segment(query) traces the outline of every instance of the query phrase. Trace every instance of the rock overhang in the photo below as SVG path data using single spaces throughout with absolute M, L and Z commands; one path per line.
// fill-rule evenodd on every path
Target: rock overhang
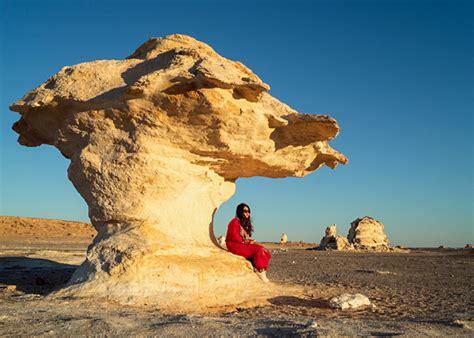
M 339 164 L 348 163 L 346 157 L 332 148 L 328 142 L 337 136 L 339 128 L 335 119 L 325 115 L 301 114 L 270 95 L 268 85 L 241 63 L 223 58 L 207 45 L 185 35 L 173 35 L 162 38 L 150 39 L 125 60 L 99 60 L 66 67 L 12 105 L 11 109 L 20 113 L 21 119 L 12 127 L 19 135 L 19 143 L 26 146 L 53 145 L 70 161 L 68 176 L 89 207 L 89 215 L 98 235 L 88 250 L 87 259 L 73 275 L 66 293 L 88 297 L 98 294 L 124 303 L 153 303 L 163 307 L 189 308 L 239 304 L 268 296 L 274 288 L 248 290 L 249 283 L 260 283 L 244 260 L 223 252 L 213 244 L 212 215 L 219 206 L 234 194 L 236 178 L 258 176 L 277 178 L 306 175 L 324 165 L 334 168 Z M 209 259 L 202 261 L 203 252 Z

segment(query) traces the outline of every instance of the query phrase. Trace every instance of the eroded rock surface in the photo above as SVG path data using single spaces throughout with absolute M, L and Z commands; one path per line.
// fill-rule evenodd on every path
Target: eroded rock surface
M 259 301 L 271 294 L 271 287 L 260 282 L 244 259 L 219 249 L 212 230 L 213 215 L 219 206 L 234 194 L 236 178 L 256 176 L 274 177 L 303 176 L 325 165 L 333 168 L 348 160 L 327 144 L 340 132 L 337 122 L 329 116 L 298 113 L 268 94 L 269 86 L 242 64 L 222 57 L 206 44 L 184 35 L 173 35 L 162 38 L 150 39 L 125 60 L 99 60 L 66 67 L 10 107 L 22 116 L 13 128 L 20 136 L 19 143 L 26 146 L 53 145 L 71 161 L 67 175 L 88 205 L 90 219 L 98 234 L 88 251 L 87 259 L 74 275 L 68 289 L 61 291 L 77 296 L 106 297 L 123 303 L 142 304 L 155 304 L 160 307 L 186 311 L 240 305 Z
M 337 297 L 330 299 L 330 307 L 343 310 L 354 309 L 366 306 L 370 306 L 371 304 L 370 300 L 365 295 L 359 294 L 351 294 L 345 293 Z
M 365 216 L 366 217 L 359 218 L 351 222 L 351 226 L 347 237 L 350 243 L 352 243 L 356 249 L 370 249 L 380 251 L 390 251 L 389 243 L 388 239 L 384 231 L 384 225 L 380 222 L 371 217 Z
M 337 235 L 336 230 L 336 224 L 331 224 L 333 225 L 328 226 L 325 231 L 325 236 L 321 240 L 320 244 L 319 249 L 323 250 L 327 250 L 331 249 L 336 250 L 352 250 L 353 247 L 346 238 L 340 235 Z

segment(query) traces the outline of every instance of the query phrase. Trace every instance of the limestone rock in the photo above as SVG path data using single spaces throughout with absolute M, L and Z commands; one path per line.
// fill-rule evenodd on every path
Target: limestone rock
M 337 233 L 336 228 L 336 224 L 331 224 L 333 225 L 328 226 L 325 231 L 325 236 L 328 237 L 335 237 Z
M 325 236 L 321 240 L 320 244 L 319 249 L 324 250 L 332 249 L 335 250 L 352 250 L 353 248 L 352 246 L 345 237 L 336 234 L 336 224 L 331 224 L 333 225 L 328 226 L 325 231 Z
M 349 294 L 345 293 L 340 296 L 330 299 L 330 305 L 331 307 L 343 310 L 354 309 L 359 307 L 372 305 L 371 304 L 370 300 L 365 296 L 361 294 Z
M 334 168 L 348 159 L 327 144 L 340 132 L 336 120 L 326 115 L 301 114 L 268 94 L 269 86 L 243 64 L 222 57 L 206 44 L 184 35 L 171 35 L 166 37 L 149 39 L 125 60 L 102 60 L 67 66 L 9 108 L 22 116 L 12 127 L 19 135 L 19 143 L 26 146 L 53 145 L 70 161 L 67 175 L 88 205 L 91 222 L 98 233 L 88 251 L 86 260 L 75 272 L 67 288 L 59 293 L 82 297 L 105 297 L 122 303 L 155 305 L 161 308 L 183 311 L 249 304 L 263 301 L 272 292 L 272 288 L 260 281 L 248 266 L 246 259 L 220 250 L 213 233 L 213 216 L 219 206 L 234 194 L 236 178 L 260 176 L 275 178 L 293 176 L 302 177 L 324 165 Z
M 380 222 L 376 220 L 371 217 L 365 216 L 366 217 L 359 218 L 353 221 L 347 237 L 349 242 L 357 249 L 370 249 L 380 251 L 390 251 L 389 242 L 386 235 L 384 231 L 384 225 Z
M 226 245 L 225 236 L 219 236 L 217 239 L 217 241 L 220 247 L 224 249 L 227 249 Z
M 280 241 L 280 244 L 284 244 L 287 243 L 288 239 L 286 233 L 282 233 Z

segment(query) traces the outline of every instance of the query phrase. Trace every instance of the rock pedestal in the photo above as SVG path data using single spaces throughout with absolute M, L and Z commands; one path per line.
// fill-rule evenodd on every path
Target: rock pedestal
M 327 144 L 340 132 L 337 122 L 329 116 L 298 113 L 268 94 L 269 87 L 241 63 L 223 58 L 207 45 L 185 35 L 172 35 L 162 38 L 150 39 L 125 60 L 100 60 L 66 67 L 10 107 L 21 114 L 21 119 L 12 127 L 19 135 L 19 143 L 26 146 L 53 145 L 70 161 L 67 175 L 88 205 L 90 219 L 98 234 L 89 248 L 86 260 L 74 274 L 67 288 L 60 293 L 76 296 L 105 297 L 122 303 L 155 305 L 161 308 L 179 311 L 196 311 L 255 303 L 271 294 L 273 289 L 258 279 L 245 259 L 218 248 L 213 232 L 213 216 L 219 206 L 234 194 L 236 178 L 258 176 L 278 178 L 292 176 L 302 177 L 324 165 L 334 168 L 348 160 Z

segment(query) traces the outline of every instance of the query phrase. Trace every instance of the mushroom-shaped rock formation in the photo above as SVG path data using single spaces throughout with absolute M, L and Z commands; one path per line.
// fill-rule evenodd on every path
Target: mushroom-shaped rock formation
M 282 233 L 280 240 L 280 244 L 284 244 L 287 243 L 288 239 L 287 235 L 286 233 Z
M 213 215 L 219 206 L 234 194 L 236 178 L 262 176 L 274 178 L 293 176 L 301 177 L 325 165 L 335 168 L 338 163 L 346 163 L 347 159 L 327 144 L 340 132 L 337 122 L 329 116 L 300 114 L 268 94 L 269 87 L 241 63 L 223 58 L 207 45 L 188 36 L 173 35 L 162 38 L 151 38 L 125 60 L 100 60 L 66 67 L 10 107 L 22 116 L 12 127 L 19 135 L 19 143 L 26 146 L 53 145 L 70 161 L 67 175 L 88 205 L 90 220 L 99 233 L 89 248 L 86 261 L 75 272 L 67 288 L 60 292 L 78 296 L 106 297 L 122 303 L 153 304 L 161 308 L 188 311 L 238 305 L 267 296 L 271 289 L 254 275 L 246 260 L 219 249 L 213 233 Z
M 351 222 L 351 226 L 347 237 L 349 242 L 353 244 L 356 249 L 367 249 L 379 251 L 390 251 L 389 242 L 387 237 L 384 231 L 384 225 L 380 222 L 371 217 L 365 216 L 355 220 Z

